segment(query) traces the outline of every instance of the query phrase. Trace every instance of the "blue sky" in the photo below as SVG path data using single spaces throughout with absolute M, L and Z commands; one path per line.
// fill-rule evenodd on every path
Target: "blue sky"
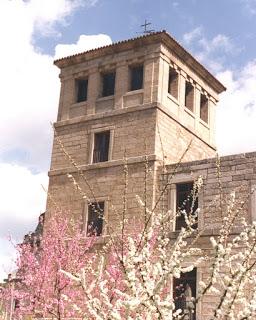
M 42 35 L 36 35 L 36 43 L 43 52 L 50 53 L 54 52 L 55 45 L 61 42 L 73 43 L 78 38 L 81 33 L 92 34 L 104 33 L 110 35 L 113 42 L 137 36 L 141 30 L 140 26 L 146 18 L 152 23 L 152 29 L 159 30 L 165 29 L 169 32 L 178 40 L 182 41 L 183 35 L 200 26 L 204 31 L 208 38 L 212 38 L 218 34 L 225 34 L 235 46 L 241 50 L 243 54 L 237 54 L 234 58 L 226 60 L 227 66 L 238 66 L 253 58 L 256 47 L 256 22 L 255 15 L 256 1 L 250 0 L 178 0 L 174 1 L 170 0 L 161 0 L 157 1 L 149 0 L 101 0 L 94 6 L 81 8 L 67 19 L 69 26 L 58 28 L 62 34 L 61 37 L 42 37 Z M 193 51 L 194 47 L 187 47 Z
M 7 240 L 8 233 L 12 234 L 14 239 L 19 241 L 25 233 L 34 228 L 39 214 L 44 211 L 46 196 L 40 185 L 48 186 L 47 173 L 49 168 L 52 136 L 50 122 L 56 119 L 59 94 L 59 86 L 58 69 L 52 64 L 55 58 L 125 39 L 138 36 L 141 30 L 140 26 L 146 19 L 153 23 L 151 27 L 157 31 L 165 29 L 174 37 L 211 71 L 228 88 L 227 92 L 221 95 L 217 113 L 216 130 L 217 145 L 221 154 L 227 154 L 256 151 L 256 32 L 256 0 L 99 0 L 0 0 L 0 39 L 1 43 L 0 60 L 1 75 L 0 80 L 1 94 L 0 141 L 0 192 L 1 196 L 0 207 L 0 280 L 5 271 L 9 272 L 10 258 L 13 252 Z

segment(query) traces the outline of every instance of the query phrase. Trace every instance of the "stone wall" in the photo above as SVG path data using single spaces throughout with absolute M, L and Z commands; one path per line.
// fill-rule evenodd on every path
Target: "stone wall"
M 135 49 L 120 53 L 112 54 L 71 66 L 62 69 L 60 74 L 61 82 L 61 90 L 58 117 L 58 121 L 70 119 L 76 117 L 98 113 L 140 105 L 157 101 L 156 92 L 155 88 L 157 87 L 160 43 L 155 45 L 142 46 Z M 102 78 L 101 74 L 112 71 L 116 73 L 115 92 L 114 96 L 101 97 Z M 130 67 L 138 65 L 144 65 L 144 71 L 143 88 L 139 90 L 130 91 Z M 76 87 L 75 89 L 76 79 L 82 79 L 84 78 L 88 79 L 88 88 L 87 101 L 76 103 L 75 98 Z
M 248 222 L 253 222 L 256 218 L 256 194 L 251 192 L 256 186 L 256 152 L 222 157 L 220 159 L 220 184 L 217 175 L 216 159 L 203 159 L 205 160 L 182 163 L 177 167 L 174 165 L 166 166 L 167 173 L 162 175 L 161 182 L 162 189 L 167 182 L 169 184 L 165 195 L 163 198 L 165 209 L 170 209 L 176 212 L 176 184 L 181 183 L 195 181 L 199 176 L 203 176 L 203 186 L 199 196 L 199 205 L 200 211 L 198 219 L 199 225 L 199 229 L 202 233 L 197 243 L 197 247 L 203 248 L 206 254 L 212 254 L 210 241 L 210 237 L 218 235 L 220 225 L 223 223 L 223 218 L 227 212 L 227 207 L 228 199 L 231 193 L 235 191 L 235 207 L 240 209 L 241 217 L 245 217 Z M 219 297 L 213 294 L 207 294 L 199 304 L 197 308 L 197 320 L 207 320 L 211 318 L 211 310 L 215 307 Z M 204 281 L 210 276 L 210 264 L 206 262 L 197 269 L 197 285 L 201 279 Z M 231 235 L 235 235 L 241 230 L 239 218 L 235 222 L 235 224 L 231 231 Z M 172 231 L 171 236 L 175 239 L 177 233 Z M 174 171 L 173 179 L 171 177 Z
M 215 154 L 215 148 L 208 144 L 197 135 L 195 130 L 189 129 L 185 126 L 182 126 L 180 122 L 174 117 L 173 118 L 169 109 L 162 106 L 160 106 L 157 113 L 156 132 L 156 137 L 155 152 L 160 158 L 165 156 L 165 164 L 175 163 L 179 162 L 184 152 L 188 148 L 188 150 L 184 157 L 181 161 L 191 161 L 213 157 Z
M 81 228 L 86 229 L 88 202 L 105 201 L 104 216 L 109 225 L 102 233 L 106 235 L 118 230 L 124 207 L 125 174 L 125 163 L 128 167 L 128 175 L 126 199 L 127 203 L 126 218 L 129 218 L 128 229 L 132 232 L 143 222 L 144 210 L 138 203 L 136 196 L 140 197 L 150 209 L 157 199 L 159 191 L 167 180 L 172 166 L 163 167 L 163 159 L 165 164 L 176 164 L 190 143 L 190 147 L 181 162 L 200 160 L 196 162 L 183 163 L 179 166 L 172 188 L 165 194 L 161 203 L 167 208 L 174 202 L 170 196 L 174 189 L 177 179 L 193 180 L 195 175 L 204 174 L 209 183 L 203 190 L 204 198 L 200 198 L 200 205 L 207 206 L 210 202 L 209 198 L 217 192 L 216 183 L 213 176 L 214 160 L 203 160 L 215 156 L 214 140 L 215 105 L 218 100 L 218 94 L 225 89 L 214 77 L 165 32 L 155 34 L 117 44 L 59 60 L 55 63 L 60 69 L 61 89 L 58 116 L 55 126 L 56 134 L 54 138 L 49 184 L 49 195 L 47 205 L 47 214 L 51 214 L 56 209 L 51 199 L 62 209 L 63 213 L 81 221 Z M 94 133 L 110 130 L 109 161 L 92 163 Z M 115 71 L 115 86 L 114 95 L 102 97 L 102 74 Z M 143 65 L 143 88 L 131 91 L 131 68 Z M 76 85 L 79 79 L 88 79 L 87 101 L 76 103 Z M 178 76 L 177 99 L 168 93 L 169 67 L 176 70 Z M 186 81 L 190 82 L 194 89 L 193 113 L 184 106 Z M 200 117 L 200 94 L 205 94 L 208 100 L 209 122 L 205 124 Z M 76 162 L 76 169 L 65 156 L 56 139 L 57 134 L 67 154 Z M 212 219 L 210 208 L 200 219 L 201 225 L 206 224 Z M 72 174 L 82 191 L 75 189 L 71 180 L 67 176 L 68 172 Z M 232 177 L 230 182 L 239 181 Z M 163 177 L 163 168 L 167 173 Z M 104 241 L 104 237 L 100 237 L 99 241 Z M 145 167 L 149 168 L 146 176 Z M 240 170 L 238 176 L 244 175 Z M 201 272 L 203 278 L 206 272 Z M 208 244 L 207 236 L 204 241 Z
M 136 195 L 140 197 L 143 202 L 146 194 L 148 206 L 151 207 L 154 180 L 151 174 L 148 175 L 146 185 L 146 193 L 145 190 L 145 166 L 144 159 L 134 159 L 134 161 L 129 160 L 127 163 L 128 171 L 128 179 L 126 180 L 124 170 L 125 161 L 121 160 L 116 166 L 109 166 L 101 164 L 95 168 L 91 167 L 82 171 L 85 179 L 75 172 L 72 173 L 76 181 L 82 189 L 82 194 L 75 188 L 71 180 L 64 174 L 50 174 L 49 191 L 51 195 L 48 199 L 48 215 L 55 210 L 54 205 L 51 201 L 51 197 L 62 210 L 64 214 L 74 218 L 77 221 L 81 220 L 81 227 L 86 228 L 87 211 L 88 201 L 95 202 L 105 201 L 105 206 L 104 215 L 108 223 L 108 229 L 104 231 L 104 234 L 111 234 L 119 228 L 121 221 L 122 214 L 124 206 L 124 199 L 125 183 L 127 183 L 126 199 L 127 205 L 127 209 L 125 217 L 129 219 L 129 230 L 131 231 L 142 222 L 144 212 L 142 207 L 139 204 Z M 147 164 L 150 171 L 154 172 L 154 161 L 149 160 Z
M 156 110 L 153 108 L 134 108 L 124 112 L 115 112 L 103 115 L 105 117 L 93 116 L 82 119 L 59 123 L 55 125 L 56 131 L 59 138 L 62 142 L 68 154 L 75 160 L 78 165 L 87 165 L 92 163 L 91 158 L 93 138 L 94 133 L 106 130 L 112 131 L 112 144 L 110 150 L 111 154 L 109 164 L 112 161 L 123 159 L 124 157 L 128 158 L 154 154 L 155 138 L 155 124 Z M 52 155 L 51 170 L 56 170 L 70 167 L 70 163 L 65 157 L 56 139 L 54 141 Z
M 201 227 L 214 228 L 219 225 L 222 221 L 220 206 L 220 191 L 221 189 L 222 199 L 224 201 L 223 212 L 225 208 L 225 204 L 230 194 L 234 191 L 236 192 L 237 205 L 241 205 L 241 202 L 245 202 L 243 205 L 243 211 L 248 221 L 252 221 L 255 214 L 251 209 L 254 205 L 255 200 L 254 195 L 250 195 L 251 190 L 256 184 L 256 153 L 247 153 L 245 154 L 241 154 L 222 157 L 220 159 L 220 185 L 217 175 L 216 159 L 215 158 L 183 163 L 179 165 L 173 177 L 169 183 L 175 187 L 175 184 L 189 181 L 193 181 L 199 176 L 203 176 L 203 187 L 199 196 L 199 206 L 201 209 L 199 219 Z M 167 172 L 172 172 L 175 166 L 167 166 Z M 169 174 L 166 174 L 162 183 L 166 183 Z M 170 199 L 172 193 L 170 190 L 168 196 Z M 168 206 L 167 201 L 165 206 Z

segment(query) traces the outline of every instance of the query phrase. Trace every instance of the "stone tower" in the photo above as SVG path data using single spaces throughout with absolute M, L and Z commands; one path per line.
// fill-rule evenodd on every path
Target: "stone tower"
M 96 228 L 98 236 L 103 236 L 116 226 L 119 218 L 118 214 L 123 207 L 124 177 L 124 163 L 128 168 L 127 205 L 129 216 L 138 217 L 138 204 L 134 195 L 146 198 L 148 207 L 154 204 L 158 181 L 158 169 L 163 163 L 168 164 L 177 163 L 191 141 L 190 146 L 182 161 L 200 160 L 214 156 L 215 152 L 214 137 L 215 111 L 218 95 L 225 90 L 224 86 L 212 75 L 176 41 L 167 32 L 163 31 L 123 41 L 107 46 L 71 56 L 55 61 L 55 65 L 60 68 L 61 89 L 58 116 L 55 126 L 56 133 L 53 145 L 51 167 L 49 173 L 49 193 L 63 210 L 74 217 L 82 218 L 82 227 L 88 234 L 88 226 L 92 225 Z M 82 197 L 67 177 L 68 173 L 73 174 L 87 196 Z M 57 141 L 56 136 L 61 141 L 67 153 L 73 158 L 83 177 L 66 157 Z M 90 203 L 99 202 L 105 221 L 96 215 Z M 145 162 L 150 173 L 145 180 Z M 49 199 L 47 207 L 49 213 L 52 209 L 52 205 Z

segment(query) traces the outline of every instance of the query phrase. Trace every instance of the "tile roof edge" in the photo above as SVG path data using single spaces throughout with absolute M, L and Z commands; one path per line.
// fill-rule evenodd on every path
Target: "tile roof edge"
M 93 52 L 102 50 L 106 48 L 114 47 L 120 45 L 131 42 L 136 40 L 143 39 L 151 37 L 155 35 L 158 35 L 163 33 L 167 33 L 166 30 L 160 30 L 162 31 L 152 32 L 152 33 L 136 37 L 118 41 L 111 44 L 95 48 L 85 51 L 81 52 L 71 55 L 61 58 L 54 60 L 54 64 L 56 64 L 61 61 L 71 59 L 71 58 L 79 56 Z

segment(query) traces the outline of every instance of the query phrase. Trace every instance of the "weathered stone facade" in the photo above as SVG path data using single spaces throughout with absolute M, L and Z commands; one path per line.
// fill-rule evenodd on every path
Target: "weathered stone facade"
M 222 209 L 225 215 L 227 212 L 227 201 L 231 193 L 235 191 L 235 206 L 237 209 L 241 208 L 240 213 L 240 217 L 245 217 L 248 223 L 255 221 L 256 203 L 256 195 L 253 191 L 256 187 L 256 152 L 250 153 L 221 157 L 219 169 L 221 175 L 219 180 L 217 176 L 217 169 L 216 158 L 202 160 L 183 163 L 177 167 L 173 165 L 167 166 L 166 173 L 161 178 L 162 187 L 168 182 L 168 189 L 164 198 L 165 202 L 165 208 L 171 209 L 174 214 L 176 211 L 176 187 L 181 183 L 195 181 L 200 175 L 203 179 L 203 186 L 199 196 L 199 203 L 200 213 L 198 217 L 198 228 L 202 233 L 197 244 L 207 252 L 211 252 L 210 236 L 218 236 L 220 226 L 223 222 Z M 210 319 L 212 315 L 211 311 L 219 301 L 219 297 L 213 294 L 207 294 L 197 307 L 197 320 Z M 206 263 L 197 269 L 197 287 L 200 280 L 206 281 L 210 274 L 211 270 L 209 264 Z M 236 235 L 242 230 L 238 218 L 231 232 L 231 236 Z M 174 230 L 172 235 L 174 238 L 177 234 Z M 174 168 L 176 173 L 173 175 Z M 175 225 L 172 229 L 175 230 Z M 220 200 L 220 193 L 222 198 Z
M 104 202 L 104 216 L 108 224 L 101 232 L 102 236 L 117 228 L 123 206 L 123 195 L 125 183 L 124 174 L 124 164 L 128 164 L 127 204 L 129 215 L 137 220 L 141 218 L 140 209 L 135 196 L 145 197 L 145 162 L 149 168 L 146 187 L 147 203 L 149 207 L 154 204 L 158 195 L 158 188 L 162 187 L 176 163 L 180 160 L 186 148 L 190 145 L 164 197 L 166 209 L 176 210 L 176 185 L 182 182 L 191 182 L 199 175 L 203 176 L 205 184 L 199 198 L 199 206 L 202 210 L 199 219 L 199 229 L 209 225 L 202 239 L 202 246 L 209 248 L 209 236 L 216 232 L 220 221 L 217 208 L 213 204 L 213 198 L 218 196 L 219 187 L 216 175 L 214 134 L 215 112 L 218 95 L 226 88 L 215 78 L 167 33 L 164 31 L 133 39 L 58 60 L 54 63 L 60 68 L 61 90 L 58 117 L 55 126 L 56 133 L 53 145 L 51 168 L 49 172 L 49 192 L 56 203 L 68 214 L 82 220 L 82 227 L 86 230 L 89 219 L 88 201 Z M 221 161 L 222 180 L 225 184 L 224 193 L 228 192 L 233 188 L 239 187 L 240 197 L 247 195 L 256 180 L 255 153 L 230 157 L 224 157 Z M 97 134 L 107 133 L 107 161 L 96 161 L 95 155 Z M 214 297 L 208 296 L 197 309 L 197 320 L 207 319 Z M 114 94 L 103 96 L 104 75 L 114 72 Z M 131 90 L 131 80 L 134 76 L 133 69 L 139 66 L 143 71 L 143 85 L 136 90 Z M 72 173 L 86 195 L 86 200 L 75 189 L 67 174 Z M 61 141 L 67 153 L 72 157 L 76 164 L 76 169 L 65 155 L 57 140 L 56 134 Z M 255 199 L 244 206 L 248 220 L 252 219 L 250 207 L 255 204 Z M 207 276 L 207 265 L 204 269 L 198 270 L 197 281 Z M 81 100 L 76 98 L 80 85 L 87 89 Z M 48 214 L 55 209 L 49 197 L 47 207 Z M 166 166 L 164 176 L 162 172 L 163 161 Z M 85 180 L 77 171 L 78 167 Z M 129 228 L 135 228 L 132 223 Z M 111 80 L 106 84 L 110 86 Z
M 221 188 L 223 197 L 230 195 L 232 191 L 235 192 L 239 203 L 244 202 L 244 215 L 249 223 L 255 220 L 255 194 L 249 195 L 256 186 L 256 152 L 248 153 L 222 157 L 220 159 L 220 168 L 221 176 L 219 181 L 217 174 L 216 158 L 190 162 L 180 164 L 172 180 L 173 183 L 169 190 L 172 190 L 178 183 L 195 180 L 199 176 L 203 176 L 204 184 L 199 199 L 199 206 L 202 210 L 202 214 L 199 218 L 199 226 L 202 228 L 212 229 L 213 230 L 218 228 L 222 220 L 219 203 L 220 186 Z M 168 166 L 166 171 L 172 171 L 172 166 Z M 173 191 L 169 191 L 169 196 L 171 199 L 171 194 Z M 168 173 L 164 180 L 167 179 Z M 170 206 L 168 203 L 166 206 Z
M 84 189 L 89 198 L 96 197 L 107 199 L 118 208 L 120 204 L 120 193 L 124 184 L 122 177 L 124 158 L 129 162 L 129 182 L 131 198 L 143 191 L 140 187 L 140 182 L 145 174 L 141 171 L 146 155 L 153 173 L 148 185 L 150 197 L 154 202 L 154 185 L 156 181 L 156 169 L 164 156 L 166 163 L 176 163 L 192 139 L 192 144 L 183 161 L 189 161 L 213 157 L 215 152 L 214 139 L 214 127 L 215 105 L 218 99 L 218 94 L 225 89 L 217 80 L 171 37 L 165 32 L 159 32 L 154 34 L 133 39 L 62 59 L 54 62 L 60 69 L 61 89 L 58 118 L 55 124 L 56 133 L 62 142 L 67 152 L 75 161 L 77 165 L 84 173 L 93 189 L 94 195 L 90 194 L 89 190 Z M 83 210 L 84 204 L 72 190 L 72 186 L 65 175 L 76 171 L 70 162 L 64 155 L 55 138 L 54 140 L 51 167 L 49 174 L 50 178 L 49 191 L 63 208 L 79 216 Z M 93 163 L 93 154 L 95 133 L 109 131 L 110 135 L 108 161 Z M 102 76 L 108 72 L 115 72 L 115 82 L 114 95 L 102 96 Z M 131 74 L 133 66 L 143 66 L 143 85 L 137 90 L 131 90 Z M 168 93 L 169 69 L 174 68 L 177 75 L 176 98 Z M 206 94 L 208 98 L 208 124 L 200 118 L 200 94 Z M 77 90 L 77 83 L 81 79 L 87 79 L 86 98 L 83 102 L 77 102 L 76 98 Z M 185 107 L 186 81 L 194 87 L 193 98 L 193 111 Z M 48 201 L 48 212 L 52 206 Z

